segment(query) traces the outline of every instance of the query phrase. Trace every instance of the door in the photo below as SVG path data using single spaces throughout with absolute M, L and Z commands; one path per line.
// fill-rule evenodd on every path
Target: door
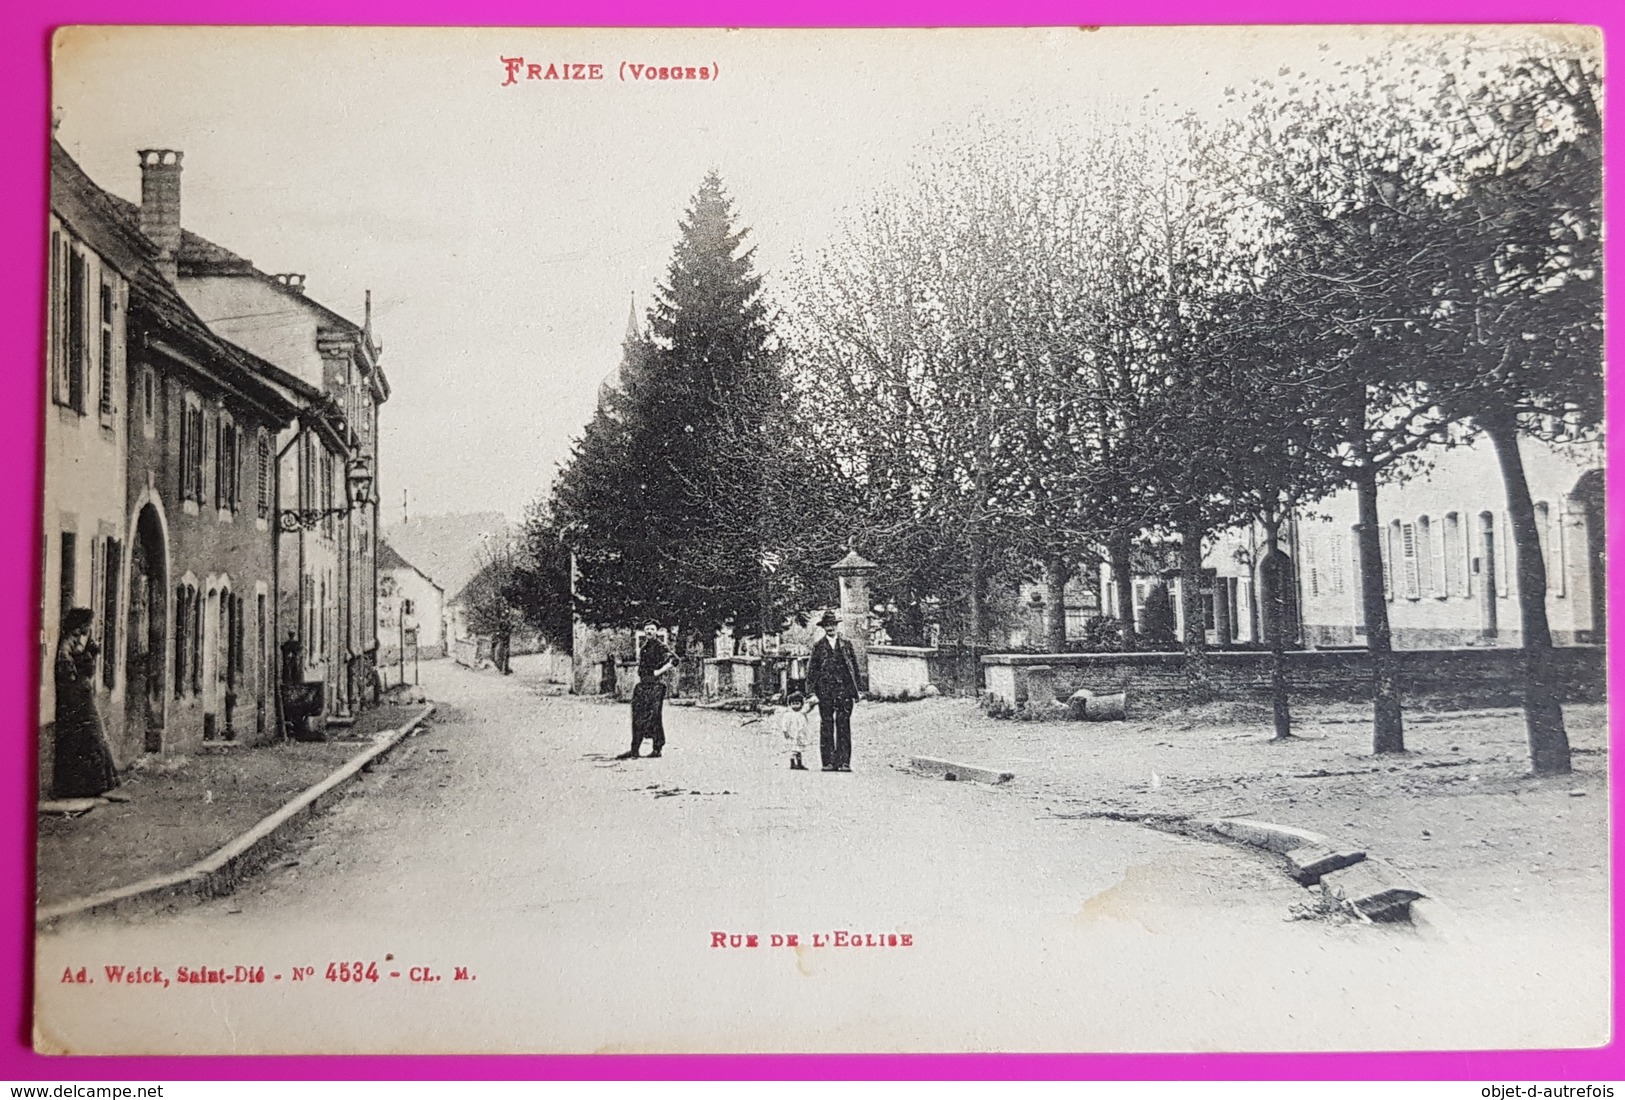
M 162 528 L 152 505 L 142 508 L 131 548 L 130 580 L 127 601 L 126 686 L 127 696 L 126 725 L 131 741 L 140 743 L 145 752 L 159 752 L 163 747 L 166 688 L 165 664 L 169 651 L 167 608 L 168 589 Z

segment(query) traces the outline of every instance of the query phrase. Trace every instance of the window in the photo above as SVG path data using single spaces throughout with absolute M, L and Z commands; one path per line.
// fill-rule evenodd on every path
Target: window
M 1345 550 L 1343 536 L 1339 533 L 1329 535 L 1329 564 L 1331 592 L 1340 595 L 1345 592 Z
M 1441 571 L 1440 562 L 1436 561 L 1435 535 L 1432 522 L 1428 516 L 1423 515 L 1416 521 L 1416 551 L 1419 582 L 1418 595 L 1434 595 Z
M 180 420 L 180 499 L 202 503 L 204 491 L 205 423 L 203 409 L 188 394 L 183 401 Z
M 100 286 L 100 381 L 99 412 L 110 415 L 114 412 L 114 394 L 115 368 L 113 332 L 114 289 L 105 279 Z
M 174 692 L 176 698 L 182 697 L 191 678 L 191 661 L 194 650 L 193 640 L 196 599 L 196 591 L 191 585 L 183 584 L 176 588 L 175 619 Z
M 256 503 L 257 516 L 262 519 L 268 518 L 271 510 L 271 501 L 273 482 L 271 465 L 272 461 L 271 446 L 268 433 L 262 428 L 257 436 L 257 470 Z
M 143 379 L 142 405 L 144 420 L 149 427 L 155 412 L 155 376 L 151 368 L 145 368 L 142 373 Z
M 401 614 L 404 616 L 411 616 L 415 614 L 415 606 L 413 600 L 404 597 L 401 601 Z
M 217 422 L 215 432 L 216 447 L 215 462 L 215 505 L 218 509 L 235 512 L 239 508 L 241 498 L 240 485 L 240 433 L 229 417 L 222 413 Z

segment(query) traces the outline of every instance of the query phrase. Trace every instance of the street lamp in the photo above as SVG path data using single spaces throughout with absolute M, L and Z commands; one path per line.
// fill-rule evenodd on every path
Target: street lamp
M 287 509 L 279 511 L 278 519 L 281 530 L 292 533 L 302 529 L 311 531 L 328 516 L 341 516 L 364 506 L 370 502 L 373 475 L 368 461 L 363 457 L 357 457 L 348 464 L 346 471 L 346 486 L 349 502 L 346 506 L 321 509 Z

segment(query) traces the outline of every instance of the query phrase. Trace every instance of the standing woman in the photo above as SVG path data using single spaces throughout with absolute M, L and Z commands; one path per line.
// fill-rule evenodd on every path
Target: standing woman
M 59 798 L 98 797 L 119 784 L 115 765 L 94 702 L 94 680 L 99 647 L 89 636 L 94 614 L 87 608 L 75 607 L 66 613 L 56 655 L 54 673 L 56 702 L 53 792 Z
M 675 657 L 659 638 L 659 624 L 652 620 L 645 624 L 638 662 L 638 680 L 632 697 L 632 741 L 630 750 L 616 759 L 634 759 L 638 757 L 642 742 L 646 737 L 652 739 L 653 748 L 648 758 L 661 757 L 665 738 L 663 723 L 663 704 L 666 688 L 661 678 L 675 666 Z

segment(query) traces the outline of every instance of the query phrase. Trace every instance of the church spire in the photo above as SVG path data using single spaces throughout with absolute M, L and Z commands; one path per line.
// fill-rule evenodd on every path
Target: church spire
M 638 326 L 635 302 L 635 292 L 632 292 L 626 336 L 627 342 L 636 342 L 641 339 L 641 333 Z

